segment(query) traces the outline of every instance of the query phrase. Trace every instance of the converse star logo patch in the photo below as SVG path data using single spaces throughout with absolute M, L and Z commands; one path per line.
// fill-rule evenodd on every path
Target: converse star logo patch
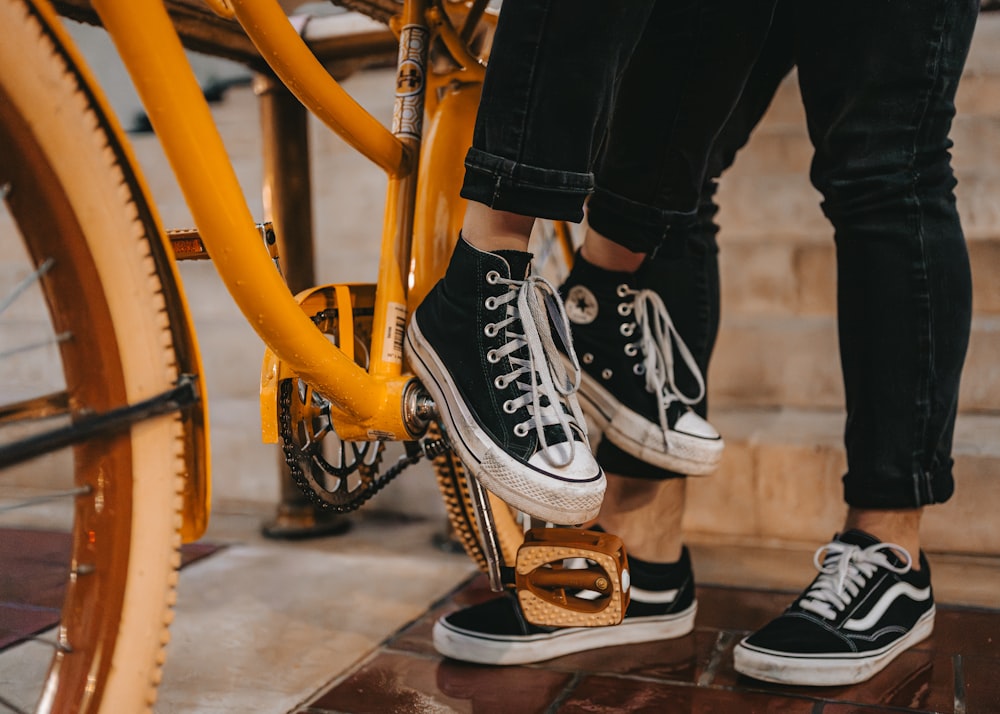
M 598 315 L 598 302 L 593 293 L 583 285 L 576 285 L 571 288 L 567 296 L 565 304 L 566 312 L 569 320 L 575 324 L 584 325 L 592 323 Z

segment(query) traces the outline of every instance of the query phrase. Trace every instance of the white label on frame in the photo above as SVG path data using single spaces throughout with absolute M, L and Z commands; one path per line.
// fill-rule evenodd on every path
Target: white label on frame
M 382 358 L 383 362 L 401 364 L 403 357 L 403 344 L 406 322 L 406 307 L 404 303 L 390 302 L 387 306 L 386 324 Z

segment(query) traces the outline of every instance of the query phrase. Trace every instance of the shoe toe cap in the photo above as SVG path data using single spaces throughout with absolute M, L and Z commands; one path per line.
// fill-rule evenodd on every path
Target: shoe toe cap
M 565 480 L 582 482 L 600 480 L 603 475 L 602 471 L 591 451 L 585 443 L 577 442 L 559 442 L 538 450 L 528 461 L 529 465 L 538 470 Z
M 714 427 L 692 410 L 687 410 L 677 421 L 674 426 L 674 430 L 680 432 L 693 436 L 705 439 L 719 439 L 720 435 Z

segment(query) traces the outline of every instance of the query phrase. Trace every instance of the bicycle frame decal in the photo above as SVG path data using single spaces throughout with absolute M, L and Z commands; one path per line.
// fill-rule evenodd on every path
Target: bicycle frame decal
M 407 309 L 405 304 L 397 302 L 390 302 L 387 304 L 386 333 L 382 353 L 383 362 L 402 364 L 403 356 L 403 345 L 407 315 Z
M 426 55 L 428 32 L 426 27 L 410 24 L 401 29 L 395 100 L 392 124 L 392 133 L 396 136 L 420 140 L 422 133 L 423 104 L 422 100 L 425 84 L 425 69 L 423 65 L 423 59 Z

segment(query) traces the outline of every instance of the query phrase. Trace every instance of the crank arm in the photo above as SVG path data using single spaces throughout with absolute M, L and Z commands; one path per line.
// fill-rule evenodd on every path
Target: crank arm
M 475 516 L 482 542 L 483 550 L 487 563 L 487 572 L 489 579 L 490 587 L 493 592 L 501 592 L 508 586 L 512 584 L 513 579 L 509 573 L 505 581 L 504 574 L 512 569 L 505 566 L 503 555 L 492 510 L 487 492 L 466 468 L 466 478 L 469 488 Z

